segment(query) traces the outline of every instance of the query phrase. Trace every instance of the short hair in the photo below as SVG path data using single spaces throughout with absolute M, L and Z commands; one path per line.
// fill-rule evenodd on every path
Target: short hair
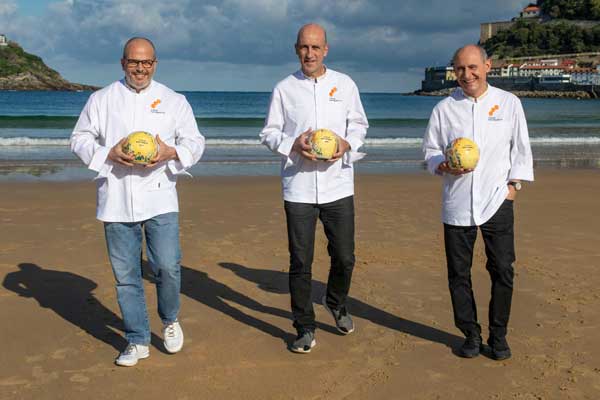
M 457 58 L 460 52 L 469 47 L 474 47 L 478 49 L 480 53 L 481 58 L 483 62 L 487 61 L 488 57 L 488 55 L 486 51 L 482 46 L 475 44 L 470 44 L 462 47 L 456 50 L 452 58 L 452 64 L 454 65 L 455 61 Z
M 298 45 L 300 37 L 300 35 L 304 29 L 308 27 L 309 26 L 315 26 L 321 28 L 324 34 L 325 44 L 329 43 L 328 42 L 327 39 L 327 33 L 325 29 L 320 25 L 315 23 L 309 23 L 304 25 L 298 30 L 297 36 L 296 45 Z
M 154 57 L 156 58 L 156 50 L 154 45 L 152 41 L 149 39 L 145 37 L 131 37 L 125 44 L 123 48 L 123 53 L 122 57 L 123 59 L 127 58 L 127 53 L 126 55 L 127 48 L 131 42 L 135 41 L 136 40 L 143 40 L 150 44 L 152 48 L 154 53 Z

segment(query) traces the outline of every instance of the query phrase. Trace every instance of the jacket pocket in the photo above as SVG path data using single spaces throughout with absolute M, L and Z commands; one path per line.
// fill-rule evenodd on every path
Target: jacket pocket
M 174 188 L 176 184 L 176 178 L 167 168 L 161 173 L 159 174 L 150 181 L 148 183 L 145 187 L 146 191 L 151 191 L 166 190 Z

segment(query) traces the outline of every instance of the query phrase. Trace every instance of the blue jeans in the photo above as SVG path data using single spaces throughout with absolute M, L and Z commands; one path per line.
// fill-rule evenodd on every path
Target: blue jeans
M 132 223 L 123 223 L 113 222 L 104 224 L 108 252 L 116 282 L 117 297 L 120 309 L 123 317 L 126 337 L 129 343 L 149 345 L 151 337 L 143 285 L 141 260 L 142 250 L 142 231 L 145 235 L 148 261 L 156 279 L 158 303 L 158 313 L 164 325 L 176 321 L 180 305 L 179 297 L 180 289 L 180 262 L 181 256 L 179 242 L 179 234 L 178 213 L 174 212 L 156 216 L 145 221 Z

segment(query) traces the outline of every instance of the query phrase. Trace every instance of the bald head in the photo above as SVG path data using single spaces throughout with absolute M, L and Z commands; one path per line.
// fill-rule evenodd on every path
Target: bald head
M 454 64 L 458 58 L 458 57 L 464 53 L 476 52 L 478 53 L 480 57 L 482 62 L 484 63 L 487 61 L 488 57 L 486 50 L 481 46 L 474 44 L 470 44 L 457 49 L 455 52 L 452 59 L 452 63 Z
M 123 54 L 122 59 L 126 59 L 130 57 L 128 56 L 130 48 L 135 47 L 135 48 L 142 47 L 147 47 L 151 48 L 152 58 L 156 57 L 155 53 L 156 53 L 154 45 L 150 39 L 143 37 L 133 37 L 126 42 L 123 48 Z
M 300 43 L 302 35 L 316 35 L 322 37 L 324 45 L 328 44 L 327 43 L 327 37 L 325 29 L 319 25 L 314 23 L 310 23 L 301 27 L 299 31 L 298 30 L 296 45 Z

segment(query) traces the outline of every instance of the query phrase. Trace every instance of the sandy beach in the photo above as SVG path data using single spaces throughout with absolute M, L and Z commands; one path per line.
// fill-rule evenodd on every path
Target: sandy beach
M 600 349 L 597 338 L 600 323 L 600 211 L 600 171 L 537 169 L 535 183 L 526 186 L 516 201 L 516 278 L 509 336 L 514 358 L 497 363 L 484 355 L 467 361 L 452 353 L 463 341 L 453 322 L 447 283 L 440 217 L 441 182 L 425 173 L 389 175 L 359 175 L 356 179 L 357 260 L 349 307 L 356 320 L 357 332 L 345 337 L 338 334 L 322 306 L 315 305 L 319 325 L 316 348 L 308 355 L 293 354 L 285 348 L 295 333 L 291 325 L 287 281 L 288 256 L 285 223 L 278 177 L 197 178 L 179 181 L 182 251 L 182 307 L 180 318 L 187 339 L 183 351 L 174 356 L 164 353 L 152 277 L 147 274 L 146 289 L 153 334 L 151 356 L 131 369 L 114 366 L 115 355 L 125 346 L 112 274 L 107 258 L 102 224 L 95 219 L 95 189 L 92 182 L 0 183 L 0 280 L 0 342 L 0 399 L 519 399 L 600 399 Z M 480 238 L 475 253 L 473 275 L 479 314 L 486 333 L 490 285 Z M 313 276 L 313 293 L 316 303 L 323 292 L 328 269 L 325 237 L 319 224 Z

